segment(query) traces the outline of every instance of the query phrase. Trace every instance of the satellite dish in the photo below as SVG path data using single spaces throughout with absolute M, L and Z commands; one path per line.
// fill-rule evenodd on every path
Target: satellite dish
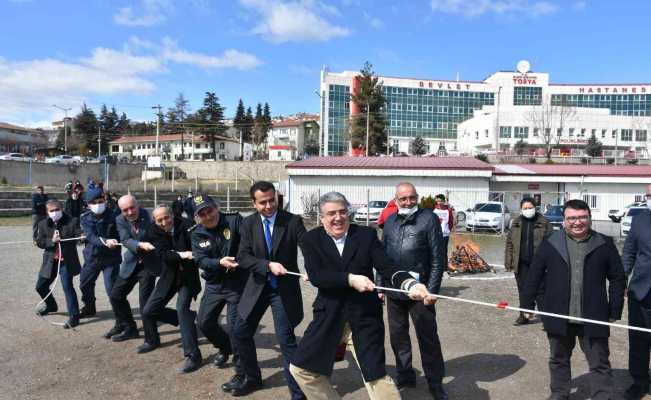
M 526 60 L 522 60 L 518 62 L 517 67 L 518 72 L 519 72 L 524 75 L 525 74 L 530 71 L 530 63 Z

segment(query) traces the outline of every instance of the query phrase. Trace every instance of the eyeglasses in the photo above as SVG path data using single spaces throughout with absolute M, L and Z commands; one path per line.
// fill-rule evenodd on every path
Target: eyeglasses
M 565 217 L 565 220 L 570 223 L 572 224 L 580 221 L 581 222 L 587 222 L 590 218 L 590 216 L 586 215 L 582 216 L 570 217 Z
M 413 196 L 407 196 L 398 198 L 396 199 L 400 202 L 405 202 L 409 200 L 414 201 L 416 201 L 418 197 L 419 196 L 415 195 Z
M 333 218 L 337 216 L 345 217 L 349 215 L 348 210 L 342 209 L 344 210 L 335 210 L 324 213 L 324 216 L 327 218 Z

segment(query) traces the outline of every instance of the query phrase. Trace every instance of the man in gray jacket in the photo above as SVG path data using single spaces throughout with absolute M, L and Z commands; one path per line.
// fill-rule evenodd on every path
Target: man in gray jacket
M 439 292 L 443 273 L 445 268 L 442 231 L 438 217 L 430 209 L 418 209 L 418 195 L 412 183 L 404 182 L 397 186 L 395 196 L 398 212 L 388 217 L 384 226 L 384 245 L 386 254 L 391 265 L 407 271 L 418 281 L 426 285 L 429 292 L 435 294 Z M 416 386 L 416 375 L 412 367 L 411 341 L 409 334 L 409 319 L 410 315 L 414 325 L 422 359 L 423 369 L 431 392 L 435 400 L 444 400 L 448 398 L 442 386 L 442 381 L 444 374 L 444 363 L 437 331 L 436 317 L 434 304 L 427 306 L 422 302 L 412 300 L 403 294 L 387 293 L 387 310 L 391 345 L 396 359 L 397 378 L 396 382 L 399 389 Z M 390 286 L 383 282 L 379 282 L 384 286 Z
M 651 211 L 646 210 L 633 218 L 631 228 L 625 242 L 622 259 L 625 272 L 629 278 L 628 297 L 628 311 L 629 325 L 651 329 Z M 649 334 L 635 331 L 629 331 L 629 372 L 633 380 L 633 384 L 626 392 L 626 399 L 642 399 L 649 391 L 649 368 L 651 339 Z M 651 209 L 651 185 L 648 185 L 646 195 L 647 206 Z

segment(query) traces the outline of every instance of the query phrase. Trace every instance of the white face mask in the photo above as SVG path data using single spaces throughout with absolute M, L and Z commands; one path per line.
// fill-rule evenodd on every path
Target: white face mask
M 62 211 L 58 210 L 59 211 L 49 212 L 48 211 L 48 215 L 52 221 L 56 222 L 61 218 L 63 214 Z
M 534 217 L 536 213 L 536 209 L 534 208 L 530 208 L 532 209 L 524 209 L 520 211 L 525 218 L 530 219 Z
M 104 203 L 100 203 L 98 204 L 90 204 L 89 207 L 92 212 L 97 215 L 103 214 L 106 208 L 106 204 Z
M 398 214 L 404 216 L 409 216 L 416 212 L 418 210 L 418 206 L 415 206 L 411 208 L 398 208 Z
M 78 199 L 78 195 L 75 193 L 74 192 L 71 196 L 73 200 L 77 200 Z

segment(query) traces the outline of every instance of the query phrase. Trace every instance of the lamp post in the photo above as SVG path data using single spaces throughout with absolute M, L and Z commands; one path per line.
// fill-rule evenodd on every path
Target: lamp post
M 67 153 L 67 127 L 68 115 L 68 111 L 72 110 L 72 108 L 67 108 L 61 107 L 55 104 L 52 105 L 52 106 L 63 111 L 64 111 L 65 115 L 64 120 L 64 152 Z

